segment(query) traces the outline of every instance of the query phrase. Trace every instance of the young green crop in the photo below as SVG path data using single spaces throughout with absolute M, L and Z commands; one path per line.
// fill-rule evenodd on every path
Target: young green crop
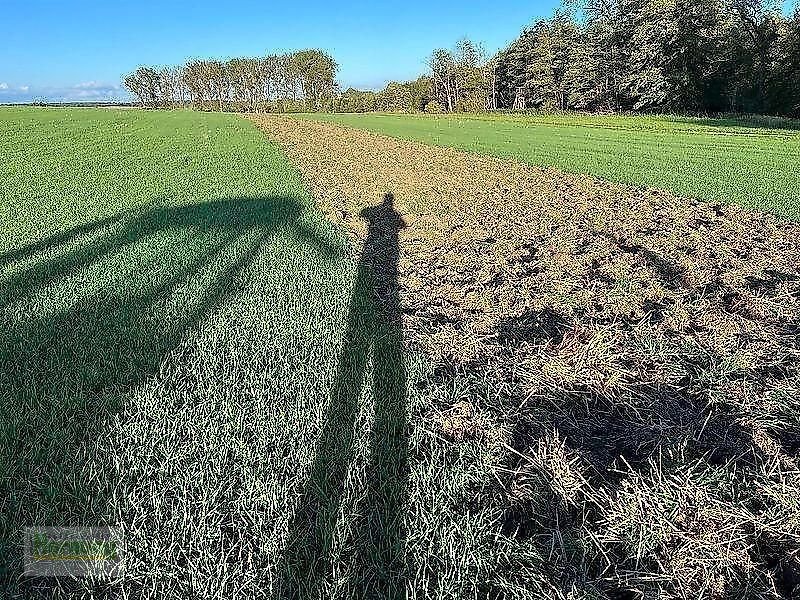
M 299 505 L 328 473 L 328 459 L 347 468 L 348 478 L 335 481 L 335 504 L 347 517 L 319 525 L 316 537 L 335 536 L 339 553 L 354 519 L 366 508 L 360 498 L 369 481 L 400 481 L 398 473 L 366 472 L 371 450 L 386 441 L 372 435 L 373 388 L 388 378 L 395 382 L 399 420 L 405 417 L 404 379 L 385 370 L 372 372 L 366 354 L 373 334 L 360 325 L 369 307 L 362 292 L 357 321 L 351 308 L 356 266 L 346 250 L 344 237 L 315 210 L 297 172 L 251 123 L 234 115 L 177 112 L 26 108 L 0 110 L 2 149 L 0 236 L 0 500 L 0 597 L 32 596 L 39 581 L 21 579 L 23 527 L 122 525 L 127 546 L 125 585 L 147 597 L 192 597 L 201 589 L 214 596 L 256 596 L 294 570 L 282 565 L 289 535 L 299 535 L 305 518 Z M 99 582 L 61 580 L 45 584 L 66 587 L 68 597 L 96 597 Z M 351 408 L 342 422 L 329 416 L 333 383 Z M 317 455 L 317 438 L 324 427 L 340 456 Z M 411 378 L 420 366 L 408 356 L 404 368 Z M 345 336 L 351 352 L 344 358 L 340 351 Z M 289 577 L 281 584 L 289 589 L 299 584 Z
M 384 114 L 321 114 L 301 117 L 325 120 L 401 138 L 515 159 L 576 173 L 587 173 L 613 181 L 666 189 L 676 194 L 719 202 L 734 202 L 796 220 L 800 219 L 800 170 L 797 165 L 800 154 L 800 123 L 782 120 L 742 121 L 730 119 L 697 119 L 674 117 L 547 115 L 436 116 Z

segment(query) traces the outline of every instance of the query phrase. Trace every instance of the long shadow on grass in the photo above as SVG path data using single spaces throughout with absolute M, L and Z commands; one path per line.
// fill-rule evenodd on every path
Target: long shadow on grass
M 322 580 L 331 574 L 332 542 L 352 455 L 356 419 L 368 364 L 371 358 L 373 370 L 374 415 L 370 462 L 367 473 L 367 492 L 360 511 L 363 520 L 357 524 L 354 541 L 357 573 L 349 583 L 352 596 L 386 598 L 405 597 L 403 508 L 405 482 L 407 477 L 406 394 L 402 325 L 397 277 L 399 244 L 397 231 L 406 225 L 393 206 L 393 196 L 387 193 L 382 204 L 362 211 L 361 216 L 369 222 L 368 234 L 360 260 L 350 305 L 347 329 L 329 404 L 326 410 L 314 462 L 298 508 L 289 529 L 282 594 L 287 598 L 319 597 Z
M 283 233 L 301 245 L 310 245 L 326 257 L 338 252 L 337 247 L 302 222 L 303 206 L 290 197 L 228 199 L 177 207 L 153 208 L 143 213 L 82 226 L 4 256 L 11 274 L 0 280 L 0 309 L 8 321 L 0 333 L 0 592 L 19 587 L 21 528 L 26 526 L 103 525 L 113 481 L 91 479 L 87 467 L 106 419 L 122 409 L 128 391 L 157 373 L 164 357 L 235 293 L 247 267 L 274 235 Z M 34 309 L 26 308 L 32 296 L 42 298 Z M 25 582 L 28 591 L 42 582 Z

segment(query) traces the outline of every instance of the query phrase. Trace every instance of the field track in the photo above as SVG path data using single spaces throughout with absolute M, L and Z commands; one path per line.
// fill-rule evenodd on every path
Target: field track
M 431 408 L 421 427 L 457 444 L 481 444 L 499 465 L 466 495 L 479 516 L 504 505 L 502 532 L 520 546 L 550 552 L 548 566 L 560 582 L 593 580 L 606 592 L 618 585 L 646 590 L 650 578 L 664 578 L 673 594 L 718 596 L 748 589 L 766 595 L 791 588 L 800 572 L 800 521 L 797 516 L 800 385 L 800 225 L 731 205 L 724 206 L 676 197 L 667 193 L 404 141 L 336 125 L 266 116 L 254 119 L 298 166 L 322 207 L 358 240 L 366 235 L 359 211 L 389 193 L 408 227 L 400 231 L 400 285 L 405 335 L 437 365 L 428 384 L 453 390 L 451 404 Z
M 481 115 L 315 114 L 295 117 L 330 122 L 404 139 L 514 160 L 580 174 L 587 173 L 615 182 L 668 190 L 677 195 L 704 199 L 713 203 L 737 203 L 748 208 L 770 212 L 800 222 L 800 174 L 795 166 L 800 149 L 800 133 L 797 122 L 765 119 L 709 119 L 662 116 L 592 115 L 581 114 Z
M 434 349 L 468 361 L 480 354 L 481 340 L 492 338 L 504 315 L 546 308 L 585 312 L 598 322 L 654 320 L 653 327 L 682 332 L 692 323 L 708 328 L 710 347 L 723 349 L 733 336 L 763 319 L 791 322 L 799 317 L 790 303 L 800 278 L 795 259 L 800 248 L 800 225 L 757 212 L 675 197 L 665 192 L 610 183 L 593 177 L 577 175 L 405 141 L 334 125 L 267 117 L 257 120 L 272 138 L 280 143 L 304 174 L 323 208 L 351 231 L 363 236 L 365 225 L 358 215 L 362 208 L 390 191 L 410 227 L 402 231 L 401 262 L 409 323 L 437 321 Z M 702 311 L 679 310 L 698 301 Z

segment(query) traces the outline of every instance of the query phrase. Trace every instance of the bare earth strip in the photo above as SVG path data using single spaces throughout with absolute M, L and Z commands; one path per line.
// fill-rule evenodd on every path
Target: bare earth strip
M 363 242 L 367 227 L 358 214 L 390 193 L 407 226 L 400 233 L 400 283 L 404 330 L 437 364 L 431 385 L 457 379 L 490 381 L 502 400 L 490 406 L 468 391 L 456 405 L 432 409 L 430 429 L 458 444 L 470 439 L 498 445 L 499 469 L 476 497 L 501 498 L 504 512 L 502 533 L 519 541 L 550 539 L 549 562 L 563 591 L 573 585 L 606 593 L 614 589 L 667 591 L 666 597 L 690 595 L 717 597 L 749 591 L 765 597 L 786 597 L 800 580 L 799 454 L 800 448 L 800 225 L 733 206 L 717 206 L 672 195 L 391 138 L 313 121 L 264 116 L 254 119 L 286 151 L 327 213 Z

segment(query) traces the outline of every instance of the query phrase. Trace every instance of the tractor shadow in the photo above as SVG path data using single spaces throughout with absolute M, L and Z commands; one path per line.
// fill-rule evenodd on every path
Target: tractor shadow
M 331 574 L 331 550 L 337 519 L 345 491 L 345 483 L 352 460 L 356 421 L 368 366 L 372 362 L 372 389 L 374 400 L 374 414 L 369 463 L 366 474 L 367 492 L 358 512 L 361 516 L 350 541 L 355 549 L 357 574 L 349 583 L 352 595 L 386 598 L 405 597 L 404 551 L 405 533 L 403 522 L 404 493 L 408 468 L 408 443 L 406 429 L 406 372 L 403 353 L 403 338 L 398 281 L 399 230 L 406 225 L 393 206 L 393 194 L 386 194 L 381 205 L 365 209 L 360 216 L 369 222 L 368 233 L 359 262 L 349 310 L 348 322 L 335 380 L 326 410 L 314 460 L 296 512 L 290 524 L 280 592 L 285 599 L 319 597 L 322 581 Z
M 9 318 L 0 334 L 0 537 L 0 591 L 24 588 L 31 594 L 55 583 L 20 578 L 22 528 L 29 526 L 104 526 L 110 494 L 116 482 L 89 478 L 87 466 L 106 421 L 124 408 L 125 398 L 132 389 L 157 373 L 166 355 L 239 290 L 247 268 L 276 234 L 292 236 L 326 258 L 341 254 L 341 248 L 303 222 L 306 208 L 291 197 L 221 199 L 200 204 L 152 209 L 83 225 L 0 257 L 0 312 Z M 33 298 L 40 299 L 33 310 L 24 308 Z

